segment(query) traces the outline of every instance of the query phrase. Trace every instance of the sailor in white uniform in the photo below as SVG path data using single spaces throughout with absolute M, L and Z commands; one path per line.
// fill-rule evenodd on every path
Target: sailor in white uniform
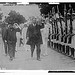
M 42 29 L 41 30 L 43 42 L 43 46 L 42 44 L 43 49 L 42 54 L 44 55 L 48 55 L 48 50 L 47 52 L 48 48 L 48 40 L 49 30 L 50 24 L 48 18 L 46 21 L 46 24 L 44 24 L 44 28 Z
M 24 41 L 23 40 L 24 43 L 24 47 L 23 45 L 24 49 L 24 50 L 29 51 L 30 49 L 30 45 L 27 45 L 26 43 L 27 41 L 26 36 L 28 25 L 28 23 L 25 23 L 25 25 L 23 29 L 23 34 L 22 32 Z
M 75 19 L 72 22 L 73 29 L 72 32 L 73 32 L 72 41 L 70 46 L 71 48 L 74 48 L 74 50 L 75 50 Z M 73 56 L 75 58 L 75 56 Z M 70 49 L 73 50 L 73 49 Z M 73 51 L 72 51 L 73 52 Z M 74 52 L 75 52 L 75 51 Z M 75 54 L 75 53 L 74 53 Z

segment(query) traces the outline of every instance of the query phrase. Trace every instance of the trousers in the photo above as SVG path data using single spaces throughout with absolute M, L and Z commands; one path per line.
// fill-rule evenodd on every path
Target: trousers
M 11 58 L 15 57 L 15 51 L 16 43 L 8 43 L 8 53 L 10 57 Z
M 33 53 L 36 45 L 37 50 L 36 48 L 37 58 L 38 59 L 40 59 L 40 52 L 41 54 L 40 44 L 34 44 L 30 45 L 31 47 L 31 57 L 33 57 Z

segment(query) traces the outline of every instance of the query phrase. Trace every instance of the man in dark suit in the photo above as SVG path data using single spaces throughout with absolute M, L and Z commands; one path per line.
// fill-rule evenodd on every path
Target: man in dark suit
M 31 46 L 31 57 L 33 57 L 33 53 L 36 45 L 37 49 L 36 52 L 37 50 L 37 60 L 41 61 L 40 60 L 40 51 L 41 53 L 40 45 L 43 44 L 42 37 L 40 29 L 43 28 L 44 28 L 44 23 L 39 24 L 39 23 L 40 22 L 36 23 L 36 19 L 34 19 L 32 24 L 30 24 L 27 30 L 26 38 L 28 39 L 27 44 Z
M 6 31 L 5 38 L 5 42 L 7 42 L 8 46 L 8 51 L 10 58 L 10 60 L 14 60 L 12 59 L 15 58 L 15 49 L 17 40 L 16 36 L 16 32 L 20 32 L 20 28 L 18 28 L 18 25 L 17 25 L 13 24 L 15 25 L 10 24 L 8 29 Z

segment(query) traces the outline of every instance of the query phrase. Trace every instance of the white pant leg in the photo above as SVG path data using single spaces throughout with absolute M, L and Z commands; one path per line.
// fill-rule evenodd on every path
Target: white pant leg
M 43 43 L 44 47 L 44 55 L 48 55 L 47 48 L 47 38 L 44 39 L 44 45 Z
M 26 44 L 27 41 L 26 36 L 27 28 L 24 28 L 23 32 L 24 42 L 24 50 L 29 51 L 30 50 L 30 46 Z
M 20 40 L 20 33 L 18 31 L 16 34 L 17 39 L 16 46 L 16 52 L 19 48 Z

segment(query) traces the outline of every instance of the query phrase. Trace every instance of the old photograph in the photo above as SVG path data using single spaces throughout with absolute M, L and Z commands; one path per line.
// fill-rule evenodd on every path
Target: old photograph
M 75 3 L 67 2 L 62 2 L 51 4 L 53 3 L 45 2 L 29 2 L 29 4 L 22 4 L 18 2 L 0 2 L 0 70 L 50 70 L 54 71 L 61 70 L 75 70 Z

